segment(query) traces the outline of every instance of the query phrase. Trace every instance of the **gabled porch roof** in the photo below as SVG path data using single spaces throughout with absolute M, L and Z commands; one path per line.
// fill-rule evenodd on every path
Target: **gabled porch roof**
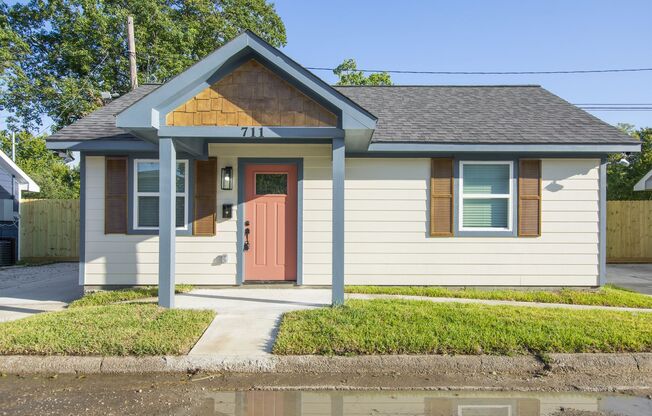
M 242 137 L 242 126 L 176 126 L 166 124 L 166 115 L 228 75 L 246 62 L 254 59 L 270 70 L 307 96 L 337 116 L 337 125 L 330 127 L 304 127 L 264 126 L 266 138 L 300 139 L 344 137 L 348 145 L 354 148 L 366 149 L 376 124 L 376 117 L 248 30 L 195 64 L 185 71 L 121 111 L 116 117 L 116 126 L 142 139 L 155 143 L 159 137 L 210 139 L 237 138 Z

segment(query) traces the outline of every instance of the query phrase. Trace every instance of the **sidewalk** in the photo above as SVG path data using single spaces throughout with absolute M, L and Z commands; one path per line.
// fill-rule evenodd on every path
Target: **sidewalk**
M 399 299 L 425 301 L 440 303 L 454 303 L 515 306 L 524 307 L 555 308 L 582 310 L 603 310 L 650 313 L 652 309 L 648 309 L 625 307 L 618 307 L 595 305 L 580 305 L 552 303 L 529 302 L 494 300 L 455 298 L 444 298 L 421 296 L 397 295 L 371 294 L 366 294 L 346 293 L 346 299 L 359 299 L 363 300 L 380 299 Z

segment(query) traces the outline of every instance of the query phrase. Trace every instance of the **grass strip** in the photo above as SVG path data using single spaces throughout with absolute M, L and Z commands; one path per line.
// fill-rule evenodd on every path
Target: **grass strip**
M 315 354 L 324 355 L 418 354 L 484 354 L 507 355 L 533 353 L 537 354 L 558 352 L 577 353 L 606 352 L 652 352 L 652 320 L 649 313 L 626 312 L 602 310 L 570 310 L 566 309 L 443 303 L 420 301 L 379 299 L 375 300 L 349 300 L 341 307 L 289 312 L 284 315 L 274 347 L 274 354 L 289 355 Z
M 188 353 L 216 315 L 212 310 L 201 310 L 164 309 L 152 304 L 115 304 L 110 305 L 68 309 L 60 312 L 45 313 L 10 322 L 0 323 L 0 354 L 5 355 L 21 354 L 34 355 L 137 355 L 175 355 Z
M 541 290 L 510 290 L 506 289 L 488 290 L 470 288 L 464 289 L 454 289 L 432 286 L 346 286 L 345 291 L 350 293 L 398 295 L 476 299 L 550 303 L 609 306 L 617 307 L 652 308 L 652 296 L 638 293 L 611 285 L 607 285 L 597 290 L 587 290 L 565 289 L 551 291 Z
M 81 298 L 70 303 L 68 307 L 71 308 L 106 305 L 113 303 L 149 298 L 158 296 L 158 286 L 151 286 L 149 287 L 142 287 L 113 290 L 91 292 L 86 294 Z M 175 293 L 186 293 L 193 289 L 192 285 L 181 284 L 175 286 Z

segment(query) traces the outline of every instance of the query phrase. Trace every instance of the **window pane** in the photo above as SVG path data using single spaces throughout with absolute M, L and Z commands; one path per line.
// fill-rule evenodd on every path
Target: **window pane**
M 463 199 L 463 228 L 508 228 L 508 205 L 509 201 L 507 198 L 493 199 Z
M 158 162 L 137 162 L 137 182 L 138 192 L 159 192 L 159 166 Z
M 509 194 L 509 165 L 505 164 L 463 164 L 463 192 L 466 194 Z
M 287 194 L 287 174 L 256 174 L 256 195 L 275 194 Z
M 176 197 L 176 227 L 185 227 L 184 216 L 185 218 L 185 197 Z
M 140 196 L 138 204 L 138 227 L 158 227 L 159 203 L 159 198 L 152 196 Z M 176 197 L 175 227 L 185 227 L 185 197 Z
M 138 199 L 138 227 L 158 227 L 159 203 L 159 198 L 155 196 L 139 196 Z
M 185 162 L 177 162 L 176 181 L 176 192 L 180 193 L 185 192 Z

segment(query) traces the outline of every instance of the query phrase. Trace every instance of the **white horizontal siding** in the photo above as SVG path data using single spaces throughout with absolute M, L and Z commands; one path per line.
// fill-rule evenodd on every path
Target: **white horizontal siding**
M 543 166 L 542 236 L 538 238 L 433 238 L 429 236 L 429 159 L 368 159 L 346 160 L 345 223 L 346 284 L 404 284 L 459 285 L 596 285 L 598 270 L 598 159 L 544 159 Z M 301 157 L 304 161 L 303 241 L 304 283 L 310 285 L 331 284 L 331 165 L 329 145 L 254 145 L 210 144 L 209 154 L 218 158 L 218 169 L 232 165 L 237 173 L 237 157 Z M 130 235 L 104 235 L 104 157 L 86 157 L 86 284 L 156 284 L 158 269 L 158 238 L 154 236 Z M 237 179 L 233 191 L 218 191 L 218 215 L 223 203 L 234 203 L 234 219 L 219 219 L 216 237 L 176 237 L 177 282 L 197 284 L 234 284 L 236 271 L 237 211 Z M 230 255 L 230 263 L 220 265 L 215 258 L 223 254 Z
M 104 235 L 104 157 L 89 156 L 86 160 L 86 264 L 84 285 L 121 284 L 156 284 L 158 273 L 158 237 L 138 235 Z M 216 285 L 236 284 L 237 210 L 237 174 L 234 189 L 228 192 L 218 189 L 217 198 L 218 215 L 217 236 L 211 237 L 179 236 L 176 240 L 176 283 Z M 324 192 L 331 194 L 331 174 L 330 145 L 232 145 L 210 144 L 209 154 L 218 158 L 218 174 L 223 166 L 232 166 L 237 173 L 237 157 L 267 157 L 304 158 L 304 200 L 310 202 L 310 208 L 304 210 L 304 221 L 324 221 L 330 224 L 331 214 L 330 197 L 324 199 Z M 229 202 L 234 205 L 233 218 L 229 220 L 221 219 L 221 205 Z M 229 262 L 224 264 L 217 263 L 216 258 L 223 254 L 229 255 Z M 304 274 L 312 273 L 310 262 L 304 262 Z M 304 237 L 304 243 L 315 243 L 308 238 Z
M 433 238 L 429 236 L 429 190 L 430 160 L 425 159 L 347 159 L 345 217 L 346 284 L 400 284 L 435 285 L 596 285 L 598 270 L 598 159 L 545 159 L 542 163 L 542 236 L 537 238 L 481 238 Z M 304 257 L 315 262 L 326 260 L 330 250 L 324 243 L 306 244 Z M 304 224 L 305 233 L 326 239 L 330 232 L 321 222 Z M 319 280 L 322 284 L 328 272 L 327 267 L 321 267 Z

